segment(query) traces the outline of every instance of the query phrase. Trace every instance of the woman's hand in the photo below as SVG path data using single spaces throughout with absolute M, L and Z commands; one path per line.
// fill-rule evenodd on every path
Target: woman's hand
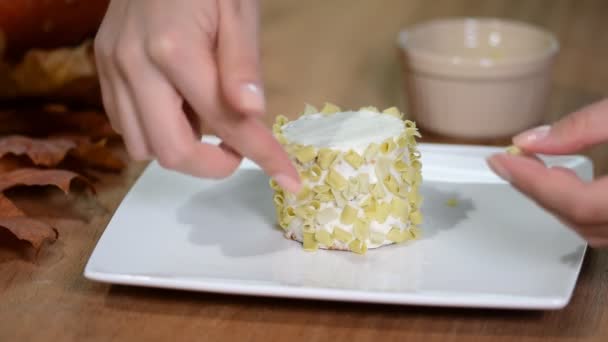
M 594 247 L 608 247 L 608 177 L 600 178 L 592 182 L 584 183 L 570 170 L 558 167 L 548 168 L 534 158 L 500 154 L 491 157 L 488 162 L 491 168 L 500 176 L 511 183 L 520 191 L 531 198 L 544 208 L 551 212 L 567 225 L 574 229 Z M 522 133 L 514 138 L 514 144 L 527 153 L 537 153 L 557 155 L 575 153 L 592 146 L 608 141 L 608 98 L 571 114 L 552 126 L 544 126 Z
M 283 187 L 296 193 L 299 186 L 298 174 L 280 145 L 258 118 L 266 112 L 259 65 L 258 38 L 258 1 L 251 0 L 112 0 L 95 41 L 95 49 L 105 107 L 114 128 L 123 136 L 130 155 L 137 160 L 156 158 L 163 167 L 196 176 L 219 178 L 228 176 L 236 169 L 244 156 L 258 164 Z M 200 142 L 200 123 L 209 128 L 224 141 L 218 147 Z M 185 111 L 186 103 L 195 111 L 195 118 L 189 118 Z

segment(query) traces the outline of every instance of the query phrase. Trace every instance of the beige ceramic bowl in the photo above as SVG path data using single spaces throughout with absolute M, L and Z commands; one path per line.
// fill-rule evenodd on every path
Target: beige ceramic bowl
M 556 38 L 548 32 L 525 23 L 491 18 L 461 18 L 436 20 L 420 24 L 400 33 L 399 42 L 404 60 L 406 88 L 409 110 L 421 127 L 443 135 L 473 139 L 497 138 L 512 135 L 542 122 L 551 82 L 551 66 L 559 47 Z

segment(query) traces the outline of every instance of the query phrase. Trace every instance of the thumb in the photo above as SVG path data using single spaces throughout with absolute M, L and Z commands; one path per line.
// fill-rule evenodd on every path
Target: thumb
M 218 0 L 219 12 L 218 45 L 217 55 L 220 81 L 225 98 L 231 107 L 241 113 L 262 116 L 265 112 L 265 101 L 261 78 L 258 39 L 259 17 L 257 0 Z
M 535 153 L 554 154 L 565 154 L 578 152 L 589 147 L 608 141 L 608 98 L 583 108 L 565 117 L 551 126 L 541 126 L 522 133 L 513 138 L 514 144 L 527 152 Z

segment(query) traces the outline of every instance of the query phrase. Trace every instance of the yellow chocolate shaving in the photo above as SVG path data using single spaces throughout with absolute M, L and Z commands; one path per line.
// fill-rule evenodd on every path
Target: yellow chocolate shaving
M 373 143 L 372 143 L 370 144 L 369 144 L 364 152 L 364 159 L 368 162 L 372 161 L 377 155 L 379 151 L 379 147 L 377 144 Z
M 296 217 L 295 212 L 293 207 L 287 207 L 282 213 L 283 220 L 288 224 Z
M 326 114 L 333 114 L 339 112 L 340 112 L 341 109 L 337 105 L 327 102 L 321 111 L 321 113 Z
M 332 195 L 333 195 L 335 200 L 338 207 L 344 207 L 344 206 L 346 203 L 346 201 L 340 191 L 332 188 L 331 191 Z
M 313 192 L 318 193 L 325 193 L 330 191 L 331 189 L 328 185 L 322 184 L 313 187 Z
M 370 232 L 369 227 L 369 222 L 364 221 L 359 219 L 357 219 L 354 223 L 353 227 L 354 235 L 358 240 L 364 241 L 368 239 L 369 237 Z
M 397 140 L 397 145 L 401 148 L 403 148 L 407 146 L 408 144 L 408 139 L 406 135 L 401 135 Z
M 313 223 L 314 222 L 309 221 L 305 221 L 302 226 L 302 228 L 303 232 L 312 233 L 316 232 L 315 231 L 315 227 Z
M 316 219 L 319 224 L 324 225 L 334 220 L 338 217 L 338 214 L 336 210 L 332 208 L 326 208 L 322 210 L 320 210 L 317 214 Z
M 394 107 L 391 107 L 386 109 L 382 112 L 385 114 L 387 114 L 395 117 L 400 118 L 402 117 L 402 113 L 400 112 L 398 108 Z
M 376 177 L 380 180 L 383 180 L 386 176 L 390 174 L 390 170 L 393 162 L 390 158 L 382 157 L 377 159 L 374 168 L 376 173 Z
M 414 136 L 410 136 L 409 138 L 408 136 L 408 143 L 410 147 L 410 148 L 415 147 L 417 146 L 417 142 Z
M 422 232 L 419 227 L 413 226 L 409 228 L 409 233 L 412 239 L 418 239 L 422 234 Z
M 415 122 L 414 122 L 410 120 L 405 120 L 404 123 L 405 127 L 408 128 L 416 128 L 416 126 Z
M 413 127 L 409 127 L 405 129 L 405 131 L 408 137 L 415 137 L 422 138 L 421 134 L 420 133 L 417 129 L 418 128 Z
M 357 177 L 351 177 L 348 181 L 349 183 L 347 191 L 350 197 L 352 197 L 356 196 L 359 192 L 360 185 L 359 184 L 359 178 Z
M 369 186 L 370 188 L 369 179 L 369 174 L 367 173 L 362 173 L 357 176 L 357 177 L 359 185 L 359 191 L 361 194 L 365 194 L 369 192 Z
M 318 247 L 317 241 L 315 241 L 315 234 L 313 233 L 305 233 L 307 232 L 303 233 L 303 247 L 305 251 L 315 251 L 319 248 Z
M 356 152 L 352 150 L 350 150 L 343 157 L 345 161 L 355 169 L 357 169 L 361 166 L 363 162 L 363 158 Z
M 320 167 L 320 168 L 324 170 L 328 169 L 332 162 L 336 159 L 337 155 L 337 152 L 327 148 L 321 148 L 318 154 L 317 163 Z
M 275 204 L 275 205 L 279 206 L 283 206 L 284 204 L 284 196 L 282 194 L 278 193 L 276 194 L 275 194 L 273 199 Z
M 282 126 L 289 122 L 289 120 L 286 116 L 282 115 L 278 115 L 275 119 L 275 124 Z
M 390 215 L 396 218 L 407 218 L 409 213 L 409 206 L 407 202 L 402 199 L 398 197 L 393 197 L 390 204 Z
M 505 152 L 508 154 L 513 155 L 521 155 L 523 154 L 523 150 L 517 146 L 513 145 L 507 147 Z
M 446 201 L 446 205 L 449 207 L 453 207 L 451 208 L 457 207 L 459 203 L 457 199 L 455 198 L 450 198 Z
M 343 210 L 340 217 L 340 222 L 345 225 L 349 225 L 353 223 L 357 217 L 357 209 L 354 208 L 348 205 L 346 205 Z
M 392 138 L 389 138 L 383 142 L 380 146 L 380 152 L 384 154 L 387 154 L 391 152 L 395 149 L 396 145 Z
M 403 181 L 408 184 L 413 184 L 416 179 L 417 170 L 415 168 L 411 167 L 401 174 L 402 178 Z
M 420 195 L 417 187 L 412 187 L 410 190 L 410 191 L 407 196 L 408 197 L 408 201 L 413 204 L 417 207 L 420 207 L 423 197 Z
M 402 160 L 397 160 L 393 165 L 393 166 L 396 171 L 401 173 L 402 172 L 406 171 L 408 168 L 408 164 Z
M 370 241 L 375 244 L 383 244 L 386 239 L 386 235 L 380 232 L 371 232 L 370 237 Z
M 402 198 L 407 198 L 410 192 L 410 188 L 407 184 L 403 184 L 399 186 L 399 190 L 397 194 L 397 195 Z
M 345 243 L 349 242 L 352 238 L 352 234 L 340 228 L 336 227 L 333 230 L 333 234 L 332 234 L 334 239 L 342 242 Z
M 333 202 L 335 198 L 331 192 L 326 192 L 328 193 L 319 193 L 314 196 L 314 200 L 315 199 L 321 202 Z
M 314 147 L 312 146 L 305 146 L 293 152 L 293 154 L 297 160 L 304 164 L 309 162 L 313 160 L 316 156 L 316 152 Z
M 273 179 L 271 178 L 269 181 L 269 185 L 271 188 L 272 189 L 276 191 L 280 191 L 282 190 L 278 183 Z
M 349 243 L 349 249 L 353 252 L 359 254 L 365 254 L 367 251 L 367 246 L 364 241 L 363 241 L 356 239 Z
M 323 229 L 321 229 L 316 232 L 314 236 L 316 241 L 326 246 L 331 246 L 332 244 L 332 238 L 329 232 Z
M 409 234 L 406 233 L 397 227 L 393 227 L 388 233 L 386 237 L 389 240 L 396 243 L 401 243 L 406 241 Z
M 423 219 L 420 211 L 416 210 L 416 211 L 411 212 L 409 216 L 409 219 L 412 224 L 417 225 L 421 224 Z
M 398 193 L 399 189 L 399 185 L 396 179 L 390 174 L 383 179 L 383 183 L 386 189 L 388 189 L 391 193 L 396 194 Z
M 308 173 L 309 178 L 314 182 L 317 182 L 321 178 L 322 172 L 321 168 L 317 165 L 316 164 L 312 166 L 311 167 Z
M 281 133 L 282 133 L 282 125 L 277 124 L 273 124 L 272 129 L 272 131 L 275 136 Z
M 304 147 L 303 145 L 299 144 L 287 144 L 284 148 L 285 150 L 288 154 L 293 155 L 295 152 L 296 151 Z
M 283 134 L 279 133 L 275 135 L 278 142 L 282 145 L 286 145 L 288 142 L 288 141 L 284 136 Z
M 364 208 L 370 205 L 372 196 L 368 195 L 369 196 L 365 196 L 359 203 L 359 206 L 363 208 Z
M 333 169 L 330 169 L 325 180 L 326 183 L 333 189 L 340 191 L 344 191 L 348 186 L 348 181 L 339 173 Z
M 368 111 L 372 112 L 379 113 L 379 112 L 378 108 L 377 108 L 373 106 L 366 106 L 368 107 L 364 107 L 360 108 L 360 111 Z
M 399 242 L 401 239 L 401 231 L 399 228 L 395 227 L 394 227 L 387 233 L 386 238 L 390 241 L 391 241 L 395 243 Z
M 417 184 L 421 184 L 422 182 L 422 174 L 419 172 L 418 171 L 415 175 L 414 183 Z
M 410 163 L 410 164 L 414 170 L 419 171 L 422 169 L 422 162 L 421 164 L 420 160 L 412 160 Z
M 397 156 L 396 155 L 395 160 L 404 161 L 405 159 L 406 149 L 401 149 L 401 151 L 398 151 Z
M 380 199 L 385 197 L 385 192 L 382 185 L 380 183 L 376 183 L 371 185 L 371 192 L 375 199 Z
M 308 183 L 309 178 L 309 171 L 304 170 L 300 170 L 300 166 L 296 164 L 296 168 L 298 171 L 301 182 L 306 183 Z
M 315 107 L 309 104 L 305 104 L 305 108 L 303 114 L 301 115 L 307 115 L 319 113 L 318 109 Z
M 279 226 L 284 230 L 288 230 L 289 224 L 290 223 L 282 219 L 280 220 L 279 221 Z
M 315 217 L 315 213 L 314 209 L 308 206 L 299 206 L 294 208 L 294 212 L 296 216 L 301 218 L 305 220 L 311 220 Z
M 391 210 L 391 206 L 389 203 L 385 202 L 378 202 L 376 206 L 375 217 L 374 217 L 376 221 L 380 223 L 384 223 L 388 217 Z
M 287 192 L 283 194 L 285 199 L 285 203 L 291 203 L 296 202 L 296 195 L 292 193 L 288 192 Z
M 305 186 L 302 186 L 301 189 L 296 196 L 296 199 L 299 201 L 303 201 L 309 199 L 312 195 L 312 193 L 309 187 Z
M 373 218 L 375 215 L 377 207 L 377 202 L 375 198 L 371 198 L 364 208 L 363 209 L 364 213 L 367 216 L 365 217 Z

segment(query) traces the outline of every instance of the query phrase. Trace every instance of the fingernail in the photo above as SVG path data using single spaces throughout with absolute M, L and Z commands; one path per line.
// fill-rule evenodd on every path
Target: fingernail
M 278 184 L 284 189 L 289 192 L 296 194 L 300 191 L 301 185 L 299 181 L 292 178 L 286 175 L 280 174 L 273 177 Z
M 240 98 L 241 106 L 248 112 L 256 114 L 263 114 L 265 111 L 265 105 L 264 94 L 262 88 L 258 84 L 252 83 L 246 83 L 241 86 L 240 94 Z
M 491 169 L 500 177 L 506 181 L 509 182 L 511 181 L 511 176 L 510 174 L 502 164 L 499 159 L 494 156 L 493 156 L 488 159 L 488 164 Z
M 550 125 L 544 125 L 526 131 L 519 134 L 512 139 L 515 145 L 524 147 L 526 146 L 530 146 L 537 143 L 547 137 L 550 131 L 551 127 Z

